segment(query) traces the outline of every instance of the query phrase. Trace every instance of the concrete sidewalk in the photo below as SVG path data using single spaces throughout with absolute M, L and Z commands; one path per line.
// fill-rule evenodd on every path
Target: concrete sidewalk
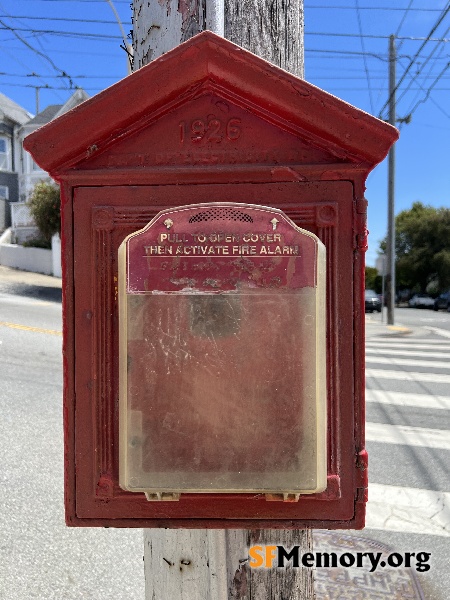
M 61 302 L 61 296 L 62 280 L 59 278 L 32 272 L 21 271 L 8 267 L 0 265 L 0 293 L 2 292 L 22 296 L 33 297 L 48 301 Z
M 407 326 L 400 324 L 392 325 L 388 325 L 386 321 L 386 315 L 384 315 L 384 322 L 381 321 L 381 316 L 379 313 L 373 314 L 365 314 L 365 327 L 366 339 L 373 337 L 391 337 L 389 336 L 402 337 L 415 333 L 415 330 Z

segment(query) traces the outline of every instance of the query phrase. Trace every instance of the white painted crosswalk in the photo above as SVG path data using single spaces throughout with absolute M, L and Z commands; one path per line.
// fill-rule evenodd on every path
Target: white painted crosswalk
M 450 396 L 434 396 L 426 394 L 406 393 L 402 392 L 386 391 L 367 389 L 366 392 L 366 402 L 374 402 L 380 404 L 385 404 L 393 406 L 400 406 L 417 408 L 432 409 L 437 410 L 441 409 L 450 411 Z
M 366 440 L 369 444 L 369 458 L 373 459 L 373 442 L 378 450 L 387 444 L 393 465 L 397 463 L 396 456 L 404 456 L 411 469 L 417 468 L 419 482 L 424 465 L 417 462 L 416 452 L 437 453 L 439 463 L 449 464 L 450 455 L 441 455 L 450 451 L 449 411 L 450 407 L 450 334 L 437 337 L 441 332 L 428 328 L 434 335 L 422 338 L 406 337 L 371 337 L 366 344 L 366 399 L 368 406 L 381 422 L 366 422 Z M 377 481 L 369 484 L 369 500 L 367 508 L 366 527 L 380 530 L 424 534 L 450 537 L 450 491 L 448 486 L 443 492 L 414 487 L 415 477 L 410 486 L 393 485 L 387 474 L 385 483 L 380 481 L 379 468 Z M 419 417 L 410 424 L 411 411 L 418 411 Z M 428 393 L 435 385 L 440 394 Z M 433 470 L 433 464 L 426 464 L 425 468 Z M 427 426 L 427 418 L 431 425 Z
M 366 424 L 366 440 L 383 443 L 396 444 L 450 450 L 450 432 L 443 430 L 386 424 L 370 422 Z
M 450 537 L 450 493 L 430 491 L 422 489 L 372 484 L 369 487 L 369 499 L 366 526 L 375 529 L 386 529 L 394 531 L 405 531 L 421 534 L 425 533 Z

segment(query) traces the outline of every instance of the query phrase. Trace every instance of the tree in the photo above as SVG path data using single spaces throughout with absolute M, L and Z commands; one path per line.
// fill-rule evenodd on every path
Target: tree
M 374 267 L 365 266 L 365 288 L 373 290 L 378 293 L 382 292 L 381 291 L 381 276 L 378 274 L 378 270 Z M 376 288 L 380 288 L 379 290 Z
M 396 263 L 397 283 L 398 289 L 407 288 L 424 291 L 432 287 L 434 292 L 442 291 L 450 287 L 450 208 L 435 208 L 416 201 L 409 210 L 405 210 L 399 213 L 396 218 Z M 381 250 L 385 245 L 385 239 L 381 244 Z
M 41 180 L 34 188 L 29 199 L 30 212 L 39 230 L 44 242 L 51 248 L 51 238 L 56 233 L 60 233 L 61 222 L 60 211 L 60 191 L 58 186 Z

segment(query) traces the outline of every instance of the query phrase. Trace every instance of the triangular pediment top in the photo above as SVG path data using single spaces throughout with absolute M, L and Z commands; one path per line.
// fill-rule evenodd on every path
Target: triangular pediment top
M 208 84 L 222 89 L 228 95 L 239 99 L 239 104 L 246 103 L 251 111 L 267 115 L 267 119 L 288 124 L 293 130 L 302 131 L 309 144 L 318 148 L 330 148 L 332 155 L 346 157 L 348 161 L 366 163 L 370 169 L 383 159 L 398 136 L 396 129 L 275 66 L 211 32 L 203 32 L 147 65 L 28 136 L 23 144 L 39 165 L 51 174 L 61 173 L 103 151 L 121 137 L 142 128 L 142 123 L 150 120 L 167 106 L 195 96 L 199 89 Z
M 186 166 L 263 164 L 278 165 L 327 164 L 344 162 L 347 157 L 337 148 L 320 148 L 320 140 L 315 140 L 286 122 L 277 120 L 275 115 L 259 112 L 257 107 L 251 108 L 234 96 L 231 100 L 208 85 L 197 90 L 195 96 L 171 106 L 141 123 L 137 123 L 128 131 L 109 141 L 105 146 L 77 164 L 76 169 L 102 169 L 139 167 Z

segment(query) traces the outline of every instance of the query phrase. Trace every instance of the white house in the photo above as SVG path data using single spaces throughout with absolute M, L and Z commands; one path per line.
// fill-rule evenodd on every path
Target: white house
M 0 232 L 7 228 L 10 224 L 10 210 L 9 206 L 11 202 L 16 202 L 19 200 L 18 168 L 17 156 L 19 143 L 17 134 L 18 130 L 21 126 L 32 118 L 32 115 L 5 95 L 0 93 Z
M 0 93 L 0 264 L 25 270 L 60 275 L 61 267 L 61 260 L 59 252 L 59 238 L 55 235 L 52 243 L 53 251 L 39 248 L 21 246 L 25 241 L 37 237 L 38 231 L 30 214 L 27 202 L 34 187 L 39 181 L 51 181 L 50 176 L 37 165 L 29 154 L 23 148 L 23 141 L 27 135 L 86 100 L 89 96 L 81 89 L 77 89 L 64 104 L 50 105 L 34 117 L 7 97 Z M 53 241 L 58 249 L 54 248 Z
M 50 176 L 37 165 L 29 154 L 23 148 L 23 141 L 25 137 L 40 127 L 70 110 L 90 97 L 81 89 L 77 89 L 64 104 L 52 105 L 48 106 L 34 117 L 28 120 L 17 129 L 17 150 L 16 163 L 18 167 L 19 185 L 19 197 L 21 202 L 26 202 L 36 183 L 43 180 L 51 180 Z

